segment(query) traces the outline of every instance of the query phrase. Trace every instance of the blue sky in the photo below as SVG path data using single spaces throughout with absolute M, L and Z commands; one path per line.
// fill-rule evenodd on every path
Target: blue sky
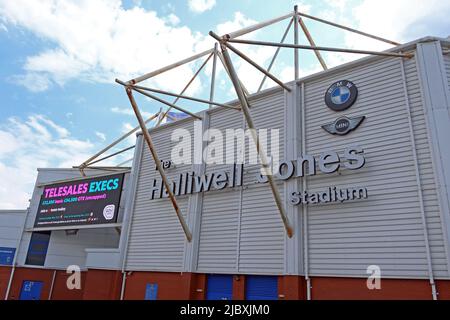
M 134 76 L 148 72 L 211 47 L 214 43 L 208 35 L 210 29 L 222 34 L 287 13 L 298 3 L 301 11 L 395 40 L 404 42 L 428 35 L 446 37 L 450 35 L 450 2 L 434 0 L 389 0 L 265 1 L 182 0 L 178 1 L 132 0 L 87 0 L 81 1 L 57 0 L 0 0 L 0 180 L 0 208 L 25 208 L 35 180 L 37 167 L 65 167 L 79 164 L 89 156 L 136 124 L 123 89 L 113 82 L 116 77 L 126 80 Z M 388 47 L 384 44 L 305 20 L 318 45 L 380 50 Z M 157 78 L 146 84 L 178 93 L 199 65 L 200 61 Z M 292 51 L 283 49 L 272 72 L 285 81 L 293 80 Z M 235 58 L 236 66 L 245 85 L 253 92 L 258 86 L 262 76 L 251 67 Z M 289 21 L 284 21 L 262 31 L 243 37 L 278 42 Z M 239 48 L 262 65 L 267 66 L 275 49 L 245 46 Z M 219 67 L 216 94 L 218 102 L 235 98 L 224 71 Z M 209 63 L 205 72 L 192 86 L 190 94 L 204 98 L 208 97 L 210 67 Z M 311 52 L 301 52 L 301 75 L 319 71 L 320 67 Z M 323 54 L 327 63 L 333 66 L 358 57 L 344 54 Z M 158 110 L 162 105 L 143 99 L 138 99 L 147 117 Z M 204 106 L 188 103 L 180 103 L 192 110 L 200 110 Z M 114 160 L 116 164 L 132 156 L 130 153 Z M 134 142 L 130 139 L 117 148 L 130 145 Z M 306 39 L 302 37 L 300 41 L 306 45 Z M 292 31 L 287 38 L 292 41 Z

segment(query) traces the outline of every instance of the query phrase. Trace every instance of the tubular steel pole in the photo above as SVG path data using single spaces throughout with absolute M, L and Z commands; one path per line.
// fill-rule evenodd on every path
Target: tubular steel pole
M 136 147 L 135 146 L 135 145 L 128 147 L 114 153 L 110 155 L 104 157 L 95 161 L 91 162 L 87 168 L 92 165 L 108 159 L 115 156 L 130 150 Z
M 128 89 L 129 88 L 133 90 L 138 92 L 143 95 L 153 99 L 163 104 L 165 104 L 172 107 L 176 109 L 200 120 L 202 118 L 186 110 L 175 105 L 160 98 L 150 94 L 131 85 L 128 85 L 122 81 L 116 78 L 116 82 L 124 86 Z
M 222 53 L 218 51 L 217 54 L 222 64 L 230 79 L 231 79 L 230 73 L 227 67 L 223 58 L 223 57 Z M 249 93 L 244 84 L 239 80 L 241 86 L 244 92 L 244 93 L 248 95 Z
M 143 136 L 147 143 L 149 149 L 155 162 L 155 164 L 162 178 L 164 186 L 165 187 L 169 197 L 176 212 L 176 214 L 184 232 L 186 237 L 189 242 L 192 240 L 192 235 L 187 225 L 179 207 L 176 200 L 164 171 L 161 165 L 161 162 L 156 151 L 154 146 L 150 135 L 145 125 L 141 114 L 132 93 L 132 89 L 130 87 L 126 87 L 126 92 L 130 101 L 130 102 L 140 126 L 143 134 Z
M 293 234 L 293 230 L 286 215 L 282 202 L 281 197 L 271 174 L 268 169 L 269 166 L 265 152 L 260 144 L 252 118 L 250 113 L 249 106 L 247 99 L 240 85 L 236 71 L 235 71 L 225 45 L 221 42 L 221 48 L 224 60 L 229 70 L 232 82 L 241 104 L 241 108 L 243 112 L 258 152 L 270 186 L 283 223 L 287 233 L 288 237 L 292 238 Z
M 291 13 L 276 18 L 261 22 L 243 29 L 227 34 L 223 37 L 233 39 L 240 36 L 244 35 L 262 28 L 273 24 L 281 21 L 290 17 L 292 17 L 292 12 L 289 12 Z
M 267 69 L 267 72 L 270 72 L 271 69 L 281 49 L 282 48 L 278 47 Z M 284 42 L 291 27 L 293 22 L 294 22 L 294 18 L 292 19 L 291 19 L 284 33 L 280 42 L 280 43 L 284 43 Z M 267 77 L 268 76 L 264 74 L 264 76 L 258 89 L 257 92 L 259 92 L 261 91 Z
M 124 140 L 135 132 L 141 127 L 139 126 L 138 126 L 133 129 L 103 149 L 95 154 L 95 155 L 91 157 L 80 165 L 79 168 L 84 168 L 88 166 L 91 162 L 110 149 L 119 143 Z M 145 125 L 146 124 L 156 118 L 161 112 L 161 109 L 160 111 L 153 115 L 145 121 Z
M 177 99 L 184 99 L 198 102 L 206 104 L 214 105 L 226 108 L 235 109 L 239 109 L 235 107 L 230 105 L 219 103 L 213 102 L 215 101 L 201 99 L 183 95 L 181 95 L 162 90 L 135 85 L 129 86 L 134 89 L 134 88 L 142 90 L 147 91 L 158 93 L 175 97 L 177 97 Z
M 281 87 L 285 89 L 286 91 L 290 92 L 291 90 L 290 88 L 285 85 L 285 84 L 263 68 L 257 64 L 243 53 L 239 50 L 233 46 L 225 42 L 224 45 L 226 46 L 236 54 L 246 61 L 258 70 L 267 76 Z
M 293 17 L 295 21 L 294 26 L 294 44 L 297 45 L 299 44 L 298 25 L 296 21 L 298 17 L 298 7 L 296 4 L 294 7 L 294 17 Z M 299 56 L 298 49 L 294 49 L 294 64 L 295 80 L 298 80 L 299 78 Z
M 276 43 L 272 42 L 258 41 L 245 40 L 231 39 L 227 42 L 255 45 L 261 45 L 277 47 L 294 48 L 309 50 L 329 51 L 334 52 L 339 52 L 361 54 L 374 55 L 392 57 L 396 57 L 411 58 L 414 56 L 411 54 L 405 54 L 390 52 L 383 52 L 363 50 L 345 49 L 341 48 L 323 47 L 316 47 L 300 45 Z
M 397 46 L 401 44 L 387 39 L 386 39 L 366 33 L 352 28 L 348 27 L 335 23 L 319 18 L 306 14 L 299 12 L 298 15 L 301 16 L 320 22 L 339 28 L 355 33 L 371 38 L 377 40 L 391 44 Z
M 211 57 L 214 53 L 213 51 L 202 64 L 192 77 L 185 86 L 181 92 L 180 95 L 183 95 L 195 79 L 207 63 Z M 173 108 L 169 107 L 160 118 L 157 122 L 155 126 L 159 126 L 164 119 L 170 111 Z M 173 104 L 176 104 L 178 102 L 179 98 L 180 97 L 176 97 L 176 98 L 173 102 Z
M 148 79 L 165 72 L 180 66 L 212 53 L 213 49 L 208 50 L 200 53 L 170 65 L 141 76 L 131 80 L 127 82 L 127 85 L 134 84 L 136 84 L 143 81 Z
M 316 47 L 316 45 L 306 25 L 300 16 L 298 16 L 297 19 L 296 24 L 298 20 L 298 22 L 300 25 L 305 35 L 309 42 L 312 47 Z M 319 50 L 314 50 L 314 52 L 319 62 L 324 70 L 327 70 L 328 68 Z
M 210 96 L 209 100 L 212 101 L 214 100 L 215 90 L 215 81 L 216 75 L 217 57 L 217 43 L 215 43 L 214 48 L 214 53 L 212 70 L 211 81 L 210 92 Z M 212 104 L 210 104 L 209 107 L 210 109 L 212 106 Z

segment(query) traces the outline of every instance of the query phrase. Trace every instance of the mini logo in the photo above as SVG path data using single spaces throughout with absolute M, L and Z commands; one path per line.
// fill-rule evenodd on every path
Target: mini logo
M 323 125 L 322 128 L 326 131 L 331 134 L 338 135 L 345 135 L 359 127 L 359 126 L 363 121 L 365 118 L 365 116 L 350 118 L 344 116 L 339 118 L 334 122 L 329 124 Z
M 112 220 L 114 216 L 115 209 L 115 205 L 113 204 L 106 206 L 103 211 L 103 216 L 104 216 L 106 220 Z
M 356 86 L 352 82 L 345 80 L 340 81 L 336 82 L 330 86 L 326 92 L 325 97 L 325 102 L 329 108 L 337 112 L 345 110 L 349 108 L 354 104 L 356 100 L 358 95 L 358 91 Z

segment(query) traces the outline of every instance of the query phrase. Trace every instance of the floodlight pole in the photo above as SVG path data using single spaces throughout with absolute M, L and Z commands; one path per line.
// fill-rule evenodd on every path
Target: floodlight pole
M 160 160 L 157 153 L 152 141 L 150 134 L 147 129 L 141 114 L 132 93 L 132 89 L 127 85 L 126 90 L 127 94 L 140 126 L 145 140 L 146 140 L 148 147 L 153 158 L 157 169 L 161 175 L 164 186 L 165 187 L 169 197 L 176 212 L 176 214 L 184 232 L 187 239 L 190 243 L 192 239 L 192 235 L 187 225 L 179 207 L 176 200 L 175 196 L 172 191 L 171 187 L 166 176 Z
M 225 63 L 228 68 L 231 80 L 241 104 L 241 108 L 243 112 L 253 140 L 255 144 L 262 163 L 262 166 L 266 174 L 270 186 L 283 223 L 289 239 L 293 236 L 293 229 L 289 221 L 284 208 L 281 197 L 272 176 L 272 174 L 269 170 L 270 165 L 269 164 L 265 153 L 257 135 L 255 126 L 249 110 L 250 106 L 240 84 L 239 80 L 226 47 L 222 41 L 220 44 L 223 58 Z M 210 36 L 216 37 L 216 35 L 210 32 Z

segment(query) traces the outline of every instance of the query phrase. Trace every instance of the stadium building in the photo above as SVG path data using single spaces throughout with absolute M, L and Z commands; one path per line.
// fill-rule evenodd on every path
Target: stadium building
M 213 128 L 224 132 L 228 129 L 246 129 L 250 127 L 242 100 L 231 101 L 226 107 L 216 105 L 195 115 L 163 124 L 148 131 L 162 166 L 156 164 L 143 131 L 138 133 L 132 167 L 85 169 L 82 176 L 79 169 L 39 169 L 30 205 L 26 211 L 0 211 L 0 294 L 9 299 L 313 299 L 450 299 L 450 143 L 450 40 L 427 37 L 383 52 L 396 55 L 370 55 L 358 60 L 246 96 L 253 124 L 258 129 L 276 130 L 278 136 L 266 145 L 279 144 L 279 172 L 270 181 L 261 171 L 261 164 L 210 163 L 204 159 L 193 164 L 174 163 L 173 151 L 181 142 L 170 139 L 176 130 L 194 135 Z M 79 266 L 81 270 L 81 289 L 69 290 L 66 284 L 68 266 Z M 183 140 L 185 150 L 191 150 L 194 157 L 196 148 L 194 140 Z M 168 181 L 176 200 L 172 203 L 163 181 Z

